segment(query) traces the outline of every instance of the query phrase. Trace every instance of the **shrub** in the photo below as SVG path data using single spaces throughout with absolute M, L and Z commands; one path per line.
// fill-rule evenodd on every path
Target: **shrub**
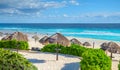
M 86 48 L 82 46 L 74 44 L 73 43 L 70 47 L 70 53 L 73 55 L 80 56 L 81 58 L 82 54 L 89 48 Z
M 33 65 L 31 64 L 33 63 L 31 63 L 20 54 L 19 54 L 15 52 L 11 52 L 10 50 L 6 50 L 0 49 L 0 70 L 37 70 L 37 68 Z
M 90 49 L 86 51 L 82 54 L 82 56 L 83 58 L 81 62 L 80 61 L 81 66 L 81 70 L 111 70 L 111 61 L 110 57 L 109 57 L 105 54 L 103 50 L 99 49 Z
M 64 54 L 68 54 L 77 56 L 81 56 L 83 52 L 87 50 L 87 48 L 85 48 L 85 47 L 73 44 L 69 47 L 65 47 L 61 49 L 60 53 Z
M 60 52 L 60 53 L 64 54 L 68 54 L 82 57 L 83 58 L 80 63 L 81 70 L 111 70 L 111 61 L 110 57 L 107 56 L 103 50 L 99 49 L 86 48 L 78 45 L 73 44 L 69 47 L 66 47 L 58 45 L 60 46 L 57 46 L 61 49 Z M 56 52 L 55 49 L 57 45 L 55 44 L 50 44 L 43 47 L 41 51 L 46 52 Z M 119 66 L 120 68 L 120 65 Z
M 20 41 L 12 40 L 3 40 L 1 41 L 0 42 L 0 48 L 11 48 L 16 49 L 17 48 L 22 50 L 26 50 L 29 49 L 28 42 L 24 41 Z M 18 47 L 16 46 L 19 45 Z
M 119 70 L 120 70 L 120 62 L 119 60 L 118 69 Z
M 52 52 L 53 53 L 57 51 L 55 50 L 58 46 L 59 49 L 65 48 L 61 45 L 53 44 L 49 44 L 45 46 L 43 46 L 45 47 L 41 49 L 41 51 L 46 52 Z
M 72 55 L 81 56 L 83 52 L 87 50 L 87 48 L 77 45 L 73 44 L 69 47 L 65 47 L 60 45 L 53 44 L 49 44 L 45 46 L 43 46 L 45 47 L 41 49 L 41 51 L 46 52 L 52 52 L 53 53 L 57 51 L 55 50 L 57 46 L 60 50 L 61 48 L 60 53 L 64 54 L 68 54 Z

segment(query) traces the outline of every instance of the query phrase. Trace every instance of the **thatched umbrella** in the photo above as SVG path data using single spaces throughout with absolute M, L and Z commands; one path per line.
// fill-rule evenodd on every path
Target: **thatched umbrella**
M 69 41 L 73 44 L 83 45 L 82 44 L 82 43 L 76 39 L 74 38 Z
M 18 41 L 28 41 L 28 39 L 27 35 L 22 34 L 24 33 L 18 32 L 14 32 L 14 33 L 10 35 L 3 38 L 1 39 L 4 40 L 14 40 L 14 39 Z
M 110 52 L 115 53 L 119 50 L 117 49 L 120 49 L 120 46 L 114 42 L 109 42 L 108 45 L 109 48 L 108 49 Z M 110 48 L 111 48 L 111 49 L 110 50 Z
M 46 41 L 48 38 L 48 36 L 45 36 L 38 41 L 43 44 L 44 46 L 46 42 Z
M 9 33 L 5 33 L 4 35 L 8 36 L 12 34 Z
M 113 53 L 115 53 L 120 52 L 120 46 L 118 45 L 114 42 L 108 42 L 108 51 L 111 52 L 111 59 L 113 57 L 112 54 Z
M 0 32 L 0 36 L 3 36 L 3 34 L 4 33 Z
M 108 43 L 104 42 L 106 43 L 102 43 L 101 45 L 101 49 L 106 50 L 109 48 L 108 45 Z
M 101 49 L 105 50 L 109 50 L 108 51 L 113 53 L 120 52 L 119 49 L 120 51 L 120 46 L 114 42 L 107 42 L 109 43 L 104 43 L 101 45 Z
M 119 45 L 114 42 L 108 42 L 108 46 L 111 47 L 115 48 L 119 48 Z
M 65 46 L 70 46 L 70 41 L 65 37 L 61 34 L 59 33 L 57 33 L 53 35 L 48 38 L 46 42 L 53 43 L 57 44 L 57 43 L 62 45 Z
M 84 46 L 90 46 L 92 45 L 88 42 L 84 42 L 83 45 Z
M 39 38 L 37 35 L 36 36 L 35 34 L 32 38 L 36 41 L 35 42 L 40 39 Z

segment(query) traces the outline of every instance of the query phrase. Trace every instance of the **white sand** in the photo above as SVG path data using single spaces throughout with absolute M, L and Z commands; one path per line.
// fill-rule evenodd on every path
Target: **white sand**
M 62 55 L 64 54 L 59 55 L 59 59 L 60 60 L 56 61 L 56 54 L 46 53 L 36 52 L 38 53 L 32 53 L 22 52 L 18 52 L 23 55 L 24 55 L 24 57 L 31 61 L 37 68 L 38 66 L 38 70 L 79 70 L 80 64 L 79 65 L 80 59 L 78 57 L 67 55 Z
M 87 47 L 89 48 L 93 48 L 93 42 L 95 43 L 94 46 L 94 48 L 100 48 L 100 45 L 105 42 L 111 42 L 108 40 L 103 40 L 97 39 L 87 38 L 83 38 L 71 37 L 67 37 L 69 40 L 73 38 L 74 38 L 78 39 L 81 43 L 88 42 L 92 45 L 92 46 Z M 116 42 L 119 46 L 120 44 L 120 42 L 116 41 L 113 42 Z
M 80 60 L 79 57 L 70 55 L 67 55 L 59 54 L 59 59 L 60 60 L 56 61 L 56 54 L 51 53 L 47 53 L 35 52 L 32 53 L 28 52 L 18 52 L 21 54 L 26 58 L 32 62 L 38 69 L 39 70 L 80 70 L 80 63 L 79 65 Z M 118 64 L 119 62 L 113 59 L 112 64 L 112 70 L 118 70 Z M 120 54 L 119 56 L 116 56 L 120 58 Z
M 30 50 L 32 47 L 37 47 L 35 48 L 39 47 L 37 48 L 43 48 L 44 45 L 40 44 L 37 40 L 35 43 L 35 40 L 31 37 L 33 36 L 28 36 L 29 42 L 28 40 Z
M 54 54 L 40 53 L 31 53 L 19 52 L 22 54 L 28 59 L 32 59 L 29 61 L 32 61 L 34 65 L 36 65 L 39 69 L 40 70 L 78 70 L 79 62 L 81 61 L 76 57 L 66 57 L 61 55 L 59 58 L 59 61 L 55 61 L 55 56 Z M 105 42 L 111 42 L 107 40 L 92 39 L 90 38 L 76 38 L 77 39 L 81 42 L 83 43 L 87 41 L 88 42 L 92 44 L 94 41 L 95 43 L 95 48 L 100 48 L 100 45 Z M 29 42 L 28 41 L 31 50 L 32 47 L 36 47 L 41 48 L 45 45 L 40 44 L 38 41 L 35 43 L 35 40 L 31 37 L 35 34 L 28 34 Z M 112 65 L 112 70 L 118 70 L 118 65 L 120 58 L 120 54 L 114 54 L 113 56 L 116 58 L 113 58 Z M 40 34 L 39 37 L 40 39 L 46 35 Z M 69 40 L 73 38 L 74 38 L 76 37 L 67 37 Z M 116 42 L 116 43 L 120 45 L 120 42 Z M 87 48 L 92 48 L 92 46 L 91 46 Z M 0 39 L 2 38 L 1 36 Z M 76 69 L 71 69 L 74 68 Z

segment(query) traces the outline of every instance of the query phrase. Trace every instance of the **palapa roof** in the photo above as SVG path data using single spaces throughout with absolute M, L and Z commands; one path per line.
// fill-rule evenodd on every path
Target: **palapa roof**
M 35 35 L 31 38 L 38 39 L 40 38 L 36 35 Z
M 107 51 L 115 53 L 117 52 L 120 52 L 120 47 L 117 43 L 113 42 L 107 42 L 109 43 L 104 43 L 101 45 L 101 49 L 105 50 L 109 50 Z
M 76 39 L 74 38 L 69 41 L 73 44 L 83 45 L 82 44 L 82 43 Z
M 48 36 L 45 36 L 39 40 L 40 43 L 44 43 L 48 38 Z
M 108 47 L 117 48 L 119 48 L 119 45 L 117 43 L 113 42 L 109 42 L 108 45 Z
M 22 34 L 24 33 L 18 32 L 14 32 L 14 33 L 4 37 L 4 38 L 1 39 L 4 40 L 13 40 L 14 39 L 18 41 L 28 41 L 28 39 L 27 35 Z
M 106 50 L 108 49 L 108 43 L 105 42 L 101 44 L 101 49 Z
M 83 45 L 84 46 L 90 46 L 92 45 L 88 42 L 84 42 Z
M 4 33 L 0 32 L 0 36 L 4 35 L 2 34 Z
M 3 32 L 0 32 L 0 34 L 3 34 Z
M 59 33 L 55 33 L 57 34 L 54 34 L 47 39 L 48 42 L 51 43 L 56 43 L 60 44 L 64 46 L 69 46 L 70 44 L 70 42 L 66 37 Z

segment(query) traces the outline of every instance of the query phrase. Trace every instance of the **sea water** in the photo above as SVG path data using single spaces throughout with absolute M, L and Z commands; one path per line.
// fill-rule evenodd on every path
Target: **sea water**
M 69 24 L 63 24 L 53 23 L 55 24 L 51 23 L 42 23 L 38 24 L 34 23 L 21 23 L 23 24 L 15 23 L 1 23 L 0 26 L 0 32 L 13 32 L 18 31 L 32 33 L 37 33 L 35 32 L 45 34 L 50 34 L 50 35 L 55 33 L 57 32 L 61 33 L 66 36 L 80 37 L 85 38 L 103 39 L 104 40 L 120 41 L 120 24 L 104 24 L 102 23 L 103 24 L 98 23 L 100 24 L 95 23 L 97 24 L 89 24 L 91 23 L 87 24 L 88 23 L 82 24 L 73 24 L 75 23 Z

